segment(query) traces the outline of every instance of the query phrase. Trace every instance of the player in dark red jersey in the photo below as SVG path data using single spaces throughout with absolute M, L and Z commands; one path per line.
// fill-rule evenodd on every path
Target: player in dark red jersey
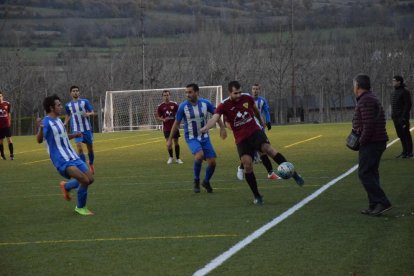
M 175 120 L 175 116 L 178 109 L 178 105 L 176 102 L 170 101 L 170 90 L 165 90 L 162 92 L 163 102 L 158 106 L 156 115 L 157 119 L 163 122 L 163 130 L 165 139 L 168 140 L 171 130 L 173 124 Z M 176 163 L 183 164 L 183 162 L 180 158 L 180 148 L 179 141 L 180 134 L 178 130 L 173 137 L 176 159 Z M 167 144 L 167 149 L 169 154 L 169 158 L 166 164 L 171 164 L 173 161 L 173 153 L 172 144 L 169 148 Z
M 259 205 L 263 204 L 263 196 L 259 193 L 255 176 L 253 170 L 253 166 L 252 159 L 256 150 L 266 154 L 278 164 L 280 164 L 287 161 L 283 155 L 272 147 L 266 135 L 255 121 L 255 116 L 261 123 L 264 128 L 265 124 L 261 116 L 253 98 L 248 93 L 242 93 L 240 84 L 236 81 L 233 81 L 228 84 L 229 97 L 223 100 L 221 104 L 216 109 L 215 113 L 202 130 L 200 131 L 205 132 L 212 128 L 222 115 L 224 115 L 232 128 L 240 159 L 243 164 L 245 171 L 245 178 L 255 197 L 254 203 Z M 296 171 L 293 177 L 298 185 L 302 186 L 304 182 L 303 178 Z
M 2 91 L 0 91 L 0 152 L 1 158 L 2 160 L 6 160 L 6 158 L 4 152 L 3 140 L 6 138 L 8 143 L 9 150 L 10 156 L 10 160 L 14 160 L 13 147 L 13 143 L 11 137 L 11 106 L 9 102 L 3 100 L 4 96 Z

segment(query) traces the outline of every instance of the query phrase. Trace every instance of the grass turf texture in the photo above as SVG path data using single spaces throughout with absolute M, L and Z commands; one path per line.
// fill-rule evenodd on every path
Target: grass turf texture
M 348 170 L 356 163 L 357 154 L 344 147 L 344 140 L 350 129 L 350 123 L 312 125 L 274 126 L 268 135 L 273 146 L 280 151 L 293 163 L 306 180 L 305 187 L 298 187 L 292 180 L 273 182 L 266 179 L 266 173 L 262 165 L 254 165 L 261 192 L 265 198 L 264 206 L 253 206 L 253 197 L 246 183 L 235 179 L 238 160 L 231 131 L 227 140 L 221 141 L 215 129 L 211 134 L 218 155 L 216 172 L 211 182 L 215 193 L 207 194 L 204 189 L 199 195 L 192 192 L 192 157 L 183 139 L 180 139 L 183 165 L 166 165 L 167 155 L 162 132 L 139 132 L 95 134 L 96 168 L 95 182 L 90 188 L 88 207 L 97 214 L 92 217 L 83 217 L 75 214 L 76 193 L 72 191 L 72 202 L 64 201 L 58 185 L 61 178 L 51 164 L 43 146 L 36 144 L 34 137 L 14 137 L 16 160 L 0 162 L 0 219 L 1 223 L 0 242 L 0 266 L 2 275 L 53 274 L 91 275 L 95 274 L 176 275 L 190 275 L 255 230 L 279 215 L 326 183 Z M 210 275 L 349 275 L 350 271 L 362 275 L 410 275 L 414 269 L 414 236 L 411 232 L 414 228 L 414 159 L 406 160 L 393 158 L 401 152 L 401 146 L 399 141 L 384 152 L 380 168 L 382 185 L 395 208 L 380 217 L 371 217 L 358 214 L 361 209 L 367 207 L 366 195 L 355 173 L 345 178 L 214 270 Z M 390 141 L 396 137 L 392 124 L 388 123 Z M 297 143 L 320 135 L 320 137 L 301 143 Z

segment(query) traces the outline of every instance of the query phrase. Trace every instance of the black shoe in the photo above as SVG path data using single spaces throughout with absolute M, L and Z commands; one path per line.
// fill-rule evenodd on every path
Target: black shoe
M 263 196 L 258 196 L 257 198 L 256 196 L 253 202 L 255 205 L 263 205 L 264 203 Z
M 208 193 L 212 193 L 213 192 L 213 188 L 211 186 L 209 182 L 203 181 L 202 184 L 202 186 L 206 189 Z
M 399 158 L 403 157 L 404 159 L 405 153 L 406 152 L 402 152 L 402 153 L 395 157 L 395 158 Z
M 194 181 L 193 185 L 194 183 L 193 189 L 194 193 L 200 193 L 200 184 L 199 180 L 194 180 Z
M 14 155 L 10 155 L 10 160 L 14 160 Z
M 404 153 L 404 156 L 401 157 L 405 159 L 409 158 L 413 158 L 413 153 L 406 153 L 405 155 Z
M 385 205 L 384 205 L 380 203 L 379 202 L 371 212 L 370 215 L 375 216 L 381 215 L 383 213 L 391 209 L 392 209 L 392 205 L 391 204 Z

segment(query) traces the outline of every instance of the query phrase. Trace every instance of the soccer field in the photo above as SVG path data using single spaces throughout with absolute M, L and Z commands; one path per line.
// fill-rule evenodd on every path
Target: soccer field
M 344 141 L 351 127 L 350 123 L 282 126 L 275 126 L 267 133 L 273 146 L 284 154 L 295 166 L 306 182 L 303 187 L 297 186 L 293 180 L 269 181 L 263 165 L 255 165 L 255 173 L 265 201 L 264 206 L 256 206 L 247 184 L 236 179 L 238 159 L 232 133 L 224 142 L 216 129 L 211 134 L 218 157 L 216 171 L 211 182 L 215 193 L 209 194 L 203 190 L 199 195 L 192 192 L 193 159 L 182 136 L 180 140 L 183 164 L 166 165 L 167 153 L 161 131 L 95 134 L 95 181 L 89 190 L 88 207 L 95 212 L 96 216 L 82 217 L 73 212 L 77 200 L 64 201 L 58 185 L 61 178 L 52 165 L 43 146 L 36 143 L 34 137 L 13 137 L 16 152 L 14 161 L 0 161 L 0 222 L 0 275 L 190 275 L 203 268 L 212 260 L 255 231 L 354 166 L 357 161 L 357 153 L 346 149 Z M 366 195 L 355 172 L 341 180 L 215 268 L 209 275 L 351 275 L 412 275 L 414 268 L 414 160 L 394 159 L 402 151 L 399 141 L 385 150 L 380 167 L 382 186 L 395 207 L 380 217 L 363 216 L 358 212 L 367 206 Z M 397 138 L 391 122 L 387 122 L 387 128 L 391 141 Z

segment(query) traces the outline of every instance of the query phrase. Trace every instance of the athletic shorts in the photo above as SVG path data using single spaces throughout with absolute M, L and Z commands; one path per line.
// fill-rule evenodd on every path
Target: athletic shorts
M 189 148 L 193 155 L 194 155 L 201 150 L 203 151 L 205 159 L 210 158 L 215 158 L 216 154 L 209 138 L 206 138 L 201 141 L 197 139 L 186 139 L 187 144 Z
M 0 139 L 4 139 L 5 137 L 9 137 L 7 138 L 11 137 L 11 128 L 9 127 L 5 127 L 7 128 L 0 128 Z
M 93 136 L 92 131 L 88 130 L 83 132 L 82 133 L 82 137 L 75 137 L 74 139 L 76 143 L 81 143 L 81 142 L 85 144 L 92 144 L 93 142 Z
M 261 146 L 266 143 L 270 144 L 270 143 L 265 133 L 261 130 L 257 130 L 249 137 L 245 139 L 238 144 L 237 145 L 237 149 L 239 156 L 240 157 L 244 155 L 250 155 L 253 159 L 256 151 L 262 152 L 261 151 Z
M 85 173 L 85 172 L 89 170 L 85 162 L 84 163 L 81 159 L 77 159 L 75 160 L 71 160 L 66 162 L 61 166 L 58 168 L 57 169 L 60 175 L 66 178 L 66 179 L 70 179 L 71 177 L 66 173 L 66 169 L 71 166 L 75 166 L 81 171 Z
M 164 134 L 165 139 L 168 139 L 170 135 L 171 131 L 165 131 L 163 132 Z M 174 139 L 178 139 L 180 136 L 181 138 L 180 133 L 178 129 L 173 137 Z

